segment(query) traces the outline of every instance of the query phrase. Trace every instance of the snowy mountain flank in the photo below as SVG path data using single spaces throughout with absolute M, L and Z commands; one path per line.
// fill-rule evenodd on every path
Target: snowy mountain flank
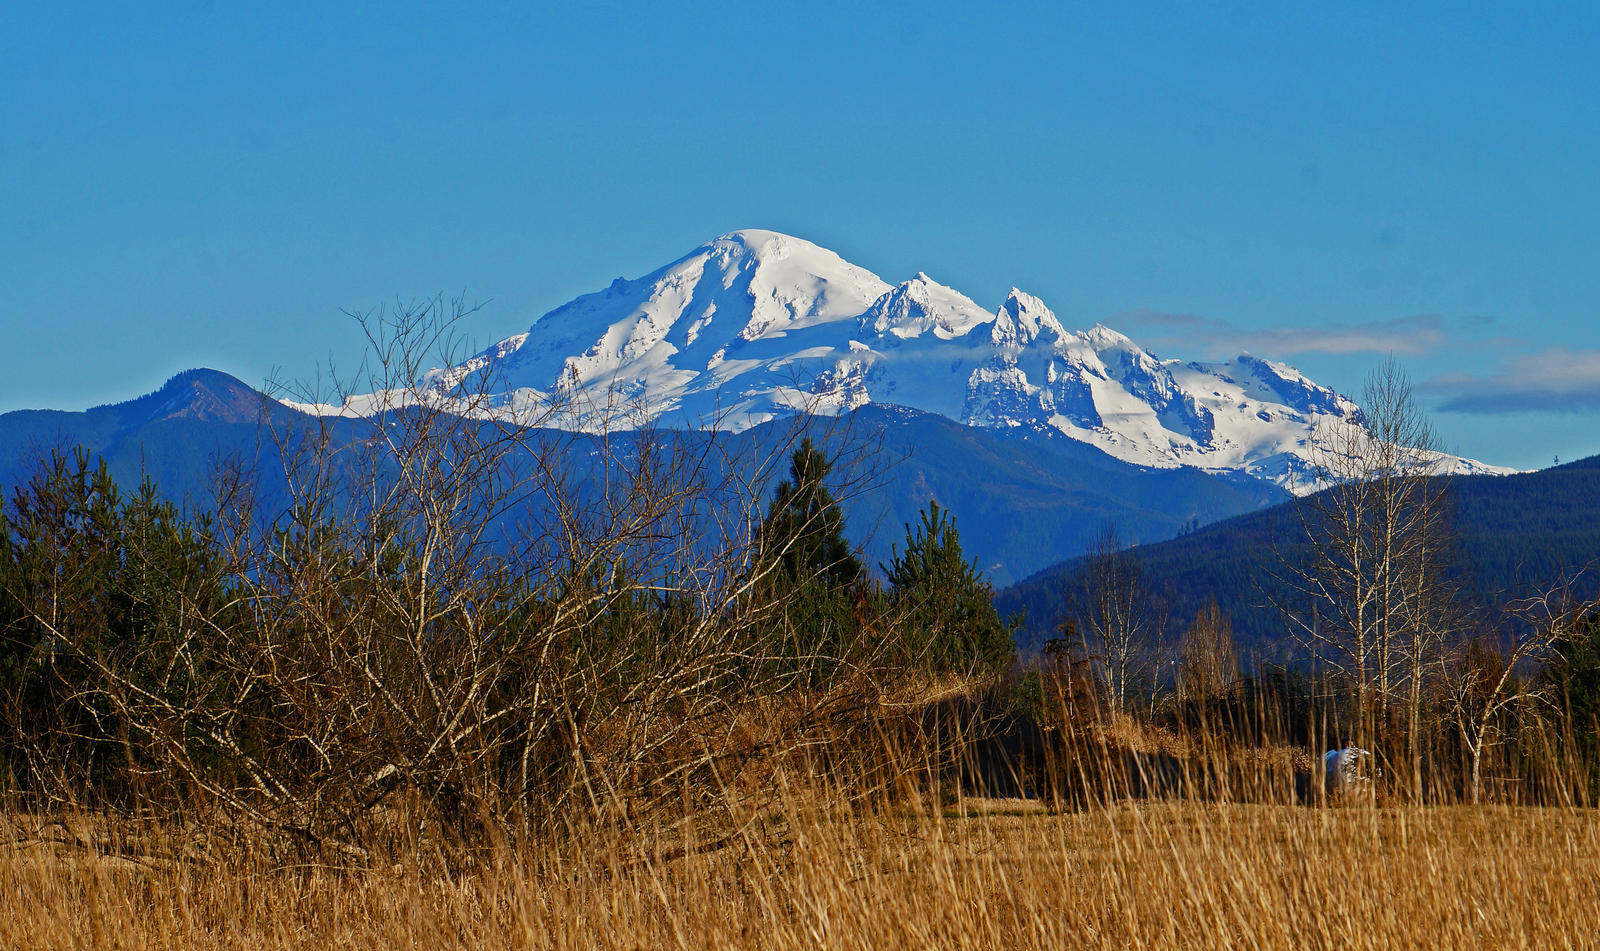
M 669 426 L 742 429 L 797 412 L 834 414 L 872 403 L 906 405 L 978 427 L 1026 433 L 1053 430 L 1138 466 L 1242 472 L 1301 491 L 1316 428 L 1325 419 L 1359 419 L 1357 404 L 1283 364 L 1245 355 L 1218 364 L 1163 360 L 1105 325 L 1070 332 L 1042 301 L 1015 288 L 993 312 L 922 273 L 895 285 L 809 241 L 768 231 L 746 230 L 719 237 L 653 273 L 579 297 L 459 366 L 433 371 L 424 382 L 439 394 L 457 395 L 487 380 L 498 412 L 536 412 L 555 403 L 569 408 L 567 417 L 542 422 L 577 429 L 635 425 L 647 416 Z M 1463 474 L 1511 471 L 1451 456 L 1444 469 Z M 342 411 L 362 411 L 354 401 Z

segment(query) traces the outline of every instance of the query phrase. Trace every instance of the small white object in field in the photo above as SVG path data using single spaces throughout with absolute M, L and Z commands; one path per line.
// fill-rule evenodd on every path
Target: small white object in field
M 1346 747 L 1341 749 L 1331 750 L 1324 755 L 1325 783 L 1329 795 L 1363 792 L 1370 788 L 1371 780 L 1363 770 L 1363 761 L 1372 755 L 1369 751 L 1355 747 Z

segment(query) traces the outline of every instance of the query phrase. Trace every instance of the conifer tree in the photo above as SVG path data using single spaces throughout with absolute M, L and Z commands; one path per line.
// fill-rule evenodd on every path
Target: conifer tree
M 862 624 L 856 602 L 870 598 L 860 563 L 843 536 L 844 516 L 825 481 L 833 466 L 807 437 L 792 455 L 790 478 L 779 485 L 762 528 L 762 555 L 775 569 L 767 582 L 774 601 L 786 605 L 781 617 L 782 651 L 797 659 L 808 658 L 807 664 L 846 657 L 859 647 Z
M 1600 614 L 1590 614 L 1582 619 L 1557 642 L 1555 655 L 1542 672 L 1542 680 L 1553 689 L 1555 708 L 1560 712 L 1566 732 L 1579 760 L 1579 769 L 1586 774 L 1591 796 L 1600 793 Z
M 778 558 L 785 573 L 791 581 L 798 582 L 814 578 L 822 581 L 830 588 L 843 588 L 857 584 L 863 568 L 843 536 L 844 518 L 838 504 L 824 483 L 833 465 L 807 436 L 792 456 L 790 478 L 779 485 L 764 526 L 765 550 Z
M 905 552 L 893 548 L 891 563 L 885 567 L 897 608 L 904 612 L 914 656 L 927 668 L 942 670 L 993 670 L 1010 661 L 1013 651 L 1011 633 L 994 607 L 992 588 L 983 578 L 975 560 L 970 562 L 963 555 L 955 522 L 934 500 L 921 514 L 921 522 L 914 531 L 908 523 Z

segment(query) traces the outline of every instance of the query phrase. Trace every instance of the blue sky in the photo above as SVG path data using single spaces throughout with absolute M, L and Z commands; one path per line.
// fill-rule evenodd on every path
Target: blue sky
M 992 308 L 1013 283 L 1045 299 L 1070 326 L 1108 322 L 1168 356 L 1201 357 L 1242 349 L 1285 360 L 1347 392 L 1390 349 L 1410 368 L 1451 448 L 1498 463 L 1533 466 L 1600 452 L 1599 80 L 1600 14 L 1589 4 L 1164 5 L 811 4 L 750 6 L 397 4 L 367 6 L 39 4 L 8 12 L 0 46 L 0 333 L 13 360 L 0 379 L 0 408 L 77 408 L 145 393 L 180 368 L 211 365 L 257 384 L 272 372 L 307 378 L 323 362 L 354 364 L 362 339 L 343 311 L 444 292 L 489 301 L 468 327 L 483 342 L 512 334 L 566 299 L 666 263 L 715 235 L 746 226 L 784 230 L 823 244 L 894 281 L 922 270 Z

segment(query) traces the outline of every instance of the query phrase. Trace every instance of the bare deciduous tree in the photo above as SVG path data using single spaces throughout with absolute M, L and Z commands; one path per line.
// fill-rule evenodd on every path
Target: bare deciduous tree
M 1113 710 L 1125 712 L 1132 678 L 1138 675 L 1160 637 L 1162 619 L 1138 555 L 1131 551 L 1114 525 L 1107 525 L 1096 535 L 1078 573 L 1069 600 L 1077 622 L 1077 628 L 1097 666 Z
M 1178 689 L 1184 698 L 1194 700 L 1203 705 L 1224 696 L 1238 678 L 1238 664 L 1231 619 L 1221 610 L 1214 595 L 1195 617 L 1185 632 L 1179 647 Z
M 1503 712 L 1518 705 L 1546 700 L 1537 681 L 1519 676 L 1518 669 L 1527 665 L 1546 663 L 1559 642 L 1585 617 L 1593 613 L 1597 605 L 1575 597 L 1580 574 L 1565 579 L 1537 595 L 1514 602 L 1508 609 L 1515 624 L 1509 633 L 1469 639 L 1457 645 L 1448 669 L 1446 704 L 1470 760 L 1469 780 L 1470 798 L 1475 805 L 1481 798 L 1483 754 L 1504 740 L 1498 719 Z
M 1358 718 L 1356 743 L 1370 745 L 1379 727 L 1398 711 L 1404 715 L 1412 788 L 1420 796 L 1421 776 L 1420 728 L 1425 680 L 1441 652 L 1450 597 L 1445 562 L 1451 535 L 1446 480 L 1439 478 L 1443 458 L 1437 438 L 1415 398 L 1404 369 L 1391 357 L 1368 376 L 1360 414 L 1323 423 L 1314 437 L 1310 489 L 1297 506 L 1305 543 L 1302 553 L 1281 555 L 1282 577 L 1290 601 L 1279 605 L 1301 642 L 1322 662 L 1349 681 Z

